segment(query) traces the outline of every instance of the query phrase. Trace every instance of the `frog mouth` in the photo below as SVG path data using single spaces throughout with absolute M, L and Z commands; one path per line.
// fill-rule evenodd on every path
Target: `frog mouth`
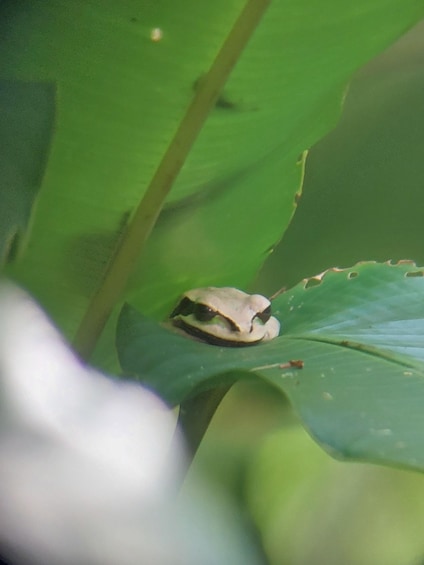
M 229 340 L 215 336 L 201 330 L 186 323 L 181 319 L 172 319 L 171 321 L 174 326 L 180 329 L 189 335 L 193 337 L 202 342 L 207 343 L 213 345 L 224 347 L 247 347 L 258 344 L 262 341 L 263 338 L 259 339 L 259 340 L 247 342 L 234 340 Z

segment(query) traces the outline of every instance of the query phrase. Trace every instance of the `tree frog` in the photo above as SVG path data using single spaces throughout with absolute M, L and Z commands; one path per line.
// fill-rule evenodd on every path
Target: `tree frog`
M 279 321 L 271 315 L 271 302 L 263 296 L 256 294 L 250 295 L 238 289 L 229 287 L 206 287 L 190 290 L 183 294 L 177 305 L 170 315 L 172 324 L 187 333 L 205 342 L 216 345 L 235 347 L 253 345 L 260 342 L 272 340 L 279 335 L 280 325 Z

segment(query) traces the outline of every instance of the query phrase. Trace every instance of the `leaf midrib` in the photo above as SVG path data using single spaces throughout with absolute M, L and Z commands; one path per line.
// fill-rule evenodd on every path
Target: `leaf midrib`
M 410 359 L 410 360 L 405 357 L 393 356 L 393 353 L 361 342 L 357 342 L 350 339 L 344 339 L 338 340 L 323 336 L 297 335 L 299 336 L 285 336 L 286 339 L 319 343 L 321 343 L 347 349 L 393 363 L 401 367 L 410 368 L 418 372 L 424 379 L 424 363 L 417 360 Z

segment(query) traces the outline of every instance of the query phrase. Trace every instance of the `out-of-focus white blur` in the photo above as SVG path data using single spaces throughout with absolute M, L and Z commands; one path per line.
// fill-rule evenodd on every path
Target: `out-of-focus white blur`
M 1 283 L 0 288 L 0 551 L 12 564 L 51 565 L 140 565 L 254 563 L 253 556 L 235 531 L 206 492 L 202 492 L 203 503 L 189 498 L 177 505 L 176 498 L 183 465 L 183 450 L 174 437 L 175 418 L 159 399 L 137 384 L 113 380 L 80 363 L 38 307 L 23 291 L 8 283 Z

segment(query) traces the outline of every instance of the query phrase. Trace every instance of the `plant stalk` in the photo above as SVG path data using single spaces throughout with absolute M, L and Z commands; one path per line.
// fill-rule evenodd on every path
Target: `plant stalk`
M 189 468 L 212 419 L 220 403 L 232 385 L 221 386 L 209 391 L 203 392 L 186 401 L 181 404 L 178 419 L 178 427 L 182 430 L 188 449 L 188 460 L 187 467 Z

